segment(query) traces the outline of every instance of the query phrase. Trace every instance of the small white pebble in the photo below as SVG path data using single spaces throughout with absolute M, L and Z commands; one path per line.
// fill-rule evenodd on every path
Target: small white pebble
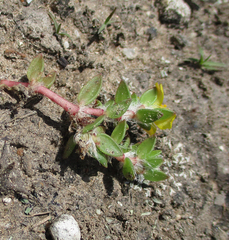
M 69 43 L 66 39 L 64 42 L 63 40 L 63 45 L 65 49 L 68 49 L 70 45 L 69 44 Z
M 183 217 L 181 215 L 177 214 L 176 216 L 176 220 L 179 220 Z
M 116 202 L 122 207 L 123 205 L 120 201 Z
M 113 222 L 114 219 L 110 217 L 106 217 L 106 221 L 108 222 L 109 225 L 112 221 Z
M 12 199 L 7 197 L 6 197 L 2 199 L 2 201 L 4 205 L 9 205 L 7 204 L 11 203 Z
M 225 150 L 224 146 L 220 145 L 222 146 L 219 146 L 219 148 L 222 152 L 223 151 Z
M 75 28 L 74 35 L 78 40 L 80 38 L 80 34 L 78 30 L 76 29 Z
M 138 53 L 138 52 L 137 48 L 124 48 L 123 51 L 122 50 L 124 56 L 128 58 L 127 59 L 131 60 L 137 57 Z
M 151 190 L 150 189 L 146 189 L 145 195 L 146 197 L 150 197 L 151 195 Z
M 54 240 L 61 240 L 59 239 L 68 240 L 80 240 L 81 236 L 79 225 L 73 217 L 73 216 L 67 214 L 63 214 L 52 223 L 50 227 L 50 231 L 52 236 Z
M 152 213 L 150 212 L 144 212 L 146 213 L 142 213 L 141 216 L 148 216 Z
M 181 102 L 181 99 L 178 99 L 173 101 L 178 104 L 179 103 Z
M 101 215 L 102 213 L 102 211 L 100 209 L 96 209 L 96 213 L 97 215 Z
M 132 210 L 130 210 L 130 215 L 133 215 L 134 211 Z
M 170 196 L 171 196 L 176 193 L 171 187 L 170 192 Z
M 20 46 L 22 46 L 24 44 L 21 40 L 18 44 Z

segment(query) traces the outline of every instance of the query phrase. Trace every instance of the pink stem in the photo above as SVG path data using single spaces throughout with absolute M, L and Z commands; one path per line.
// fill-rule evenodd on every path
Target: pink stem
M 18 82 L 6 80 L 4 79 L 5 80 L 0 80 L 0 85 L 3 85 L 1 84 L 8 86 L 9 87 L 13 87 L 18 85 L 22 85 L 26 87 L 30 86 L 29 85 L 29 83 Z
M 121 162 L 124 162 L 125 160 L 125 154 L 123 154 L 123 155 L 119 157 L 115 157 L 116 159 L 117 160 Z M 138 158 L 136 157 L 129 157 L 133 164 L 133 165 L 137 165 L 136 164 L 138 160 Z
M 104 110 L 102 109 L 96 109 L 85 107 L 81 110 L 84 112 L 84 113 L 96 116 L 100 116 L 104 114 Z
M 76 115 L 79 111 L 80 110 L 80 106 L 78 105 L 76 105 L 66 100 L 57 94 L 53 92 L 47 88 L 43 86 L 39 85 L 33 85 L 32 88 L 35 91 L 33 92 L 39 93 L 47 97 L 54 102 L 63 108 L 64 110 L 68 112 L 72 115 Z M 83 107 L 82 110 L 84 113 L 96 116 L 100 116 L 104 114 L 104 110 L 100 109 L 96 109 L 85 107 Z M 0 85 L 3 84 L 9 87 L 17 86 L 18 85 L 22 85 L 26 87 L 30 87 L 28 86 L 31 84 L 27 83 L 18 82 L 6 80 L 0 80 Z
M 123 155 L 119 157 L 115 157 L 118 161 L 123 162 L 124 162 L 125 158 L 125 157 L 124 153 Z
M 39 93 L 47 97 L 54 102 L 60 106 L 66 111 L 70 113 L 70 115 L 76 115 L 79 111 L 79 106 L 72 103 L 71 103 L 63 98 L 57 94 L 55 93 L 43 86 L 34 86 L 34 91 L 37 93 Z

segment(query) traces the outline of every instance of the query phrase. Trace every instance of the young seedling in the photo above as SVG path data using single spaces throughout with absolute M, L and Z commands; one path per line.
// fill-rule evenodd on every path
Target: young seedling
M 156 83 L 155 87 L 146 91 L 139 99 L 135 93 L 131 94 L 125 81 L 121 81 L 119 85 L 114 98 L 105 103 L 97 101 L 97 107 L 89 107 L 96 99 L 102 87 L 102 78 L 100 74 L 92 79 L 82 88 L 77 97 L 77 104 L 71 103 L 61 97 L 48 89 L 54 82 L 56 74 L 52 73 L 47 76 L 43 76 L 44 66 L 44 60 L 40 53 L 31 63 L 27 71 L 28 83 L 19 82 L 4 80 L 0 80 L 0 86 L 11 88 L 20 84 L 31 89 L 34 93 L 38 93 L 47 97 L 60 106 L 71 115 L 76 132 L 68 140 L 63 156 L 64 159 L 68 158 L 78 144 L 80 150 L 82 159 L 87 155 L 97 159 L 100 164 L 107 167 L 111 158 L 117 159 L 123 166 L 122 170 L 124 177 L 130 180 L 134 180 L 137 174 L 142 174 L 145 179 L 152 181 L 158 181 L 167 179 L 169 177 L 159 169 L 163 161 L 160 150 L 154 150 L 156 139 L 155 135 L 156 127 L 163 129 L 170 129 L 175 118 L 176 114 L 163 105 L 164 92 L 161 84 Z M 129 132 L 129 125 L 134 122 L 136 123 L 149 134 L 149 138 L 140 143 L 132 143 Z M 109 136 L 107 132 L 108 122 L 113 124 L 114 128 Z
M 199 59 L 193 58 L 189 58 L 185 61 L 188 62 L 192 62 L 196 67 L 212 71 L 217 71 L 221 70 L 226 67 L 226 65 L 222 63 L 210 61 L 207 61 L 210 59 L 211 55 L 209 55 L 205 60 L 204 57 L 203 49 L 200 46 L 199 51 L 200 57 Z
M 62 36 L 66 36 L 71 39 L 72 39 L 70 35 L 69 34 L 64 32 L 60 32 L 61 28 L 61 24 L 58 24 L 55 18 L 51 12 L 48 12 L 49 17 L 50 17 L 54 24 L 55 32 L 55 34 Z
M 111 19 L 116 10 L 116 8 L 114 8 L 114 9 L 106 19 L 104 23 L 102 25 L 98 31 L 98 35 L 99 34 L 104 30 L 106 26 L 112 23 Z

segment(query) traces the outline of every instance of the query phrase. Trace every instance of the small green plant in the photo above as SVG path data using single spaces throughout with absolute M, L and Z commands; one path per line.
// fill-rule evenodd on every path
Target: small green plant
M 118 87 L 114 98 L 104 103 L 97 100 L 93 107 L 89 107 L 96 99 L 102 87 L 102 79 L 100 74 L 92 79 L 82 88 L 77 97 L 77 104 L 71 103 L 54 93 L 49 88 L 55 80 L 56 74 L 52 73 L 47 76 L 43 76 L 44 62 L 42 55 L 40 53 L 31 63 L 27 71 L 28 83 L 24 83 L 5 80 L 0 81 L 0 86 L 13 87 L 20 84 L 31 89 L 36 93 L 42 94 L 58 104 L 72 116 L 75 134 L 70 137 L 66 145 L 63 158 L 68 158 L 78 144 L 83 159 L 86 154 L 96 159 L 106 168 L 111 158 L 115 158 L 122 163 L 122 171 L 124 176 L 130 180 L 134 180 L 137 174 L 142 174 L 146 180 L 157 181 L 168 179 L 167 175 L 159 169 L 163 161 L 160 150 L 154 150 L 156 140 L 155 133 L 157 127 L 161 129 L 171 129 L 172 123 L 176 116 L 174 112 L 168 109 L 163 103 L 164 94 L 162 85 L 157 83 L 155 87 L 146 91 L 139 97 L 134 93 L 131 94 L 125 81 L 121 81 Z M 137 124 L 149 134 L 149 138 L 140 143 L 133 143 L 128 133 L 130 124 Z M 107 132 L 108 122 L 110 127 L 113 123 L 113 130 L 109 129 L 110 135 Z
M 112 23 L 111 19 L 116 10 L 116 8 L 114 8 L 114 9 L 106 19 L 104 23 L 102 25 L 98 31 L 98 35 L 99 34 L 104 30 L 106 26 Z
M 203 50 L 200 46 L 199 51 L 200 57 L 199 59 L 193 58 L 189 58 L 185 61 L 188 62 L 192 62 L 196 67 L 212 71 L 222 70 L 221 69 L 226 67 L 226 65 L 218 62 L 208 61 L 210 59 L 211 55 L 209 56 L 205 59 L 204 60 L 204 55 Z
M 63 36 L 66 36 L 71 39 L 71 37 L 68 33 L 62 32 L 60 32 L 61 28 L 61 24 L 58 24 L 55 18 L 51 12 L 48 12 L 49 17 L 50 17 L 54 24 L 55 32 L 55 34 Z

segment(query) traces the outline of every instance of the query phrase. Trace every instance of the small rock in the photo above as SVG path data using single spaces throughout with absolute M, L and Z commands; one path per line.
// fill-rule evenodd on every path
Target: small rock
M 64 48 L 67 49 L 68 49 L 70 45 L 68 41 L 66 40 L 64 40 L 63 43 Z
M 222 193 L 217 195 L 216 196 L 214 203 L 215 205 L 224 206 L 225 206 L 225 204 L 226 194 L 224 192 L 220 192 Z
M 125 56 L 130 60 L 135 59 L 138 54 L 137 49 L 135 48 L 124 48 L 123 51 L 124 56 Z
M 181 50 L 183 48 L 187 45 L 187 41 L 186 41 L 185 37 L 179 34 L 177 35 L 173 35 L 170 39 L 171 44 L 174 45 L 175 49 Z
M 24 6 L 29 6 L 30 4 L 33 0 L 24 0 L 26 1 L 21 1 Z
M 57 61 L 59 65 L 63 67 L 64 68 L 69 64 L 67 60 L 63 57 L 60 57 Z
M 80 34 L 78 30 L 76 28 L 74 31 L 74 35 L 76 39 L 80 39 Z
M 34 10 L 30 9 L 30 11 L 25 11 L 25 9 L 22 13 L 23 17 L 24 18 L 20 20 L 19 15 L 16 20 L 18 26 L 23 33 L 27 38 L 36 40 L 40 39 L 40 43 L 41 47 L 47 49 L 45 50 L 54 53 L 58 52 L 61 50 L 59 42 L 58 43 L 56 39 L 53 35 L 52 29 L 53 29 L 50 18 L 46 12 L 41 9 L 36 9 Z
M 52 236 L 54 240 L 80 240 L 81 236 L 80 229 L 78 224 L 74 218 L 70 215 L 66 214 L 64 214 L 62 215 L 54 221 L 50 227 L 50 231 Z
M 157 29 L 153 28 L 155 27 L 151 27 L 147 29 L 146 34 L 149 35 L 148 40 L 149 41 L 156 37 L 157 37 Z
M 223 78 L 216 76 L 212 78 L 212 81 L 216 83 L 214 84 L 217 84 L 219 86 L 223 86 L 223 85 L 225 81 Z
M 61 19 L 63 19 L 63 20 L 72 13 L 73 13 L 75 9 L 73 5 L 72 7 L 70 4 L 70 0 L 58 0 L 56 1 L 52 1 L 52 3 L 50 7 L 51 7 L 52 11 L 58 13 L 56 14 L 60 15 Z
M 159 10 L 159 20 L 163 23 L 169 24 L 170 27 L 178 27 L 176 26 L 182 27 L 186 26 L 190 20 L 191 14 L 191 10 L 189 6 L 182 0 L 158 0 L 157 2 Z
M 12 199 L 8 197 L 5 197 L 5 199 L 4 197 L 2 201 L 4 205 L 9 205 L 7 204 L 11 203 Z
M 96 209 L 96 213 L 97 215 L 101 215 L 102 213 L 102 211 L 100 209 Z
M 110 217 L 106 217 L 106 220 L 109 225 L 111 222 L 113 222 L 114 219 Z
M 31 159 L 29 159 L 27 155 L 23 155 L 25 156 L 22 156 L 22 159 L 23 169 L 28 176 L 30 177 L 34 175 L 34 171 L 33 171 Z

